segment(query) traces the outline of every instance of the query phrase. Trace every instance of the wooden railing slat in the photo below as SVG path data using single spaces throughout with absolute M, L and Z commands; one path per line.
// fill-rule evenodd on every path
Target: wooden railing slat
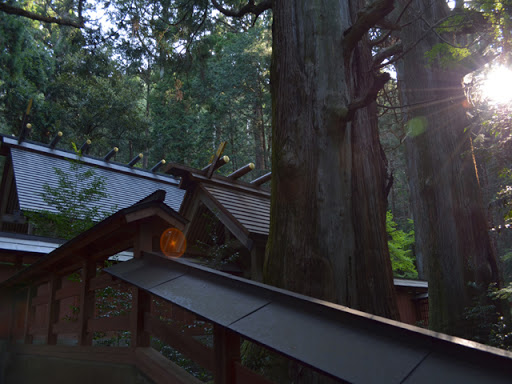
M 253 371 L 248 368 L 243 366 L 240 362 L 235 362 L 234 364 L 236 383 L 253 384 L 274 384 L 270 381 Z
M 32 298 L 31 305 L 34 306 L 46 304 L 48 304 L 49 299 L 49 295 L 44 295 L 42 296 L 36 296 Z
M 24 332 L 24 344 L 31 344 L 33 340 L 32 333 L 30 330 L 32 326 L 32 322 L 34 317 L 35 311 L 35 307 L 32 305 L 33 299 L 37 291 L 37 287 L 31 285 L 27 287 L 26 307 L 25 311 Z
M 76 321 L 61 321 L 59 322 L 54 324 L 52 329 L 55 334 L 63 334 L 78 333 L 80 329 L 80 324 Z
M 130 329 L 130 315 L 124 315 L 120 316 L 112 317 L 107 317 L 95 319 L 88 319 L 88 332 L 92 333 L 96 332 L 117 331 L 126 331 Z
M 82 281 L 80 287 L 80 301 L 79 324 L 80 329 L 78 342 L 80 346 L 92 345 L 92 333 L 88 331 L 88 320 L 93 316 L 95 308 L 95 296 L 93 291 L 90 291 L 90 283 L 96 272 L 96 267 L 94 262 L 85 259 L 82 265 Z
M 91 278 L 89 285 L 89 290 L 91 291 L 99 289 L 102 289 L 112 285 L 115 282 L 113 277 L 109 274 L 105 273 L 101 274 L 101 275 Z
M 61 300 L 67 298 L 75 296 L 79 296 L 81 291 L 81 287 L 79 283 L 76 283 L 72 285 L 69 285 L 56 291 L 55 295 L 55 299 L 57 300 Z
M 135 362 L 136 366 L 157 384 L 165 384 L 169 383 L 178 384 L 201 384 L 202 382 L 155 350 L 151 348 L 135 348 Z
M 214 355 L 213 350 L 202 344 L 198 341 L 190 337 L 185 336 L 175 329 L 171 325 L 164 322 L 151 316 L 147 315 L 145 323 L 146 327 L 146 331 L 185 355 L 195 361 L 204 368 L 212 372 L 214 369 Z
M 53 332 L 52 328 L 54 323 L 57 322 L 58 318 L 59 307 L 58 302 L 55 298 L 56 291 L 60 288 L 61 283 L 62 279 L 55 274 L 52 274 L 52 277 L 49 283 L 49 294 L 47 310 L 46 323 L 46 332 L 47 344 L 51 345 L 55 345 L 57 340 L 57 336 Z

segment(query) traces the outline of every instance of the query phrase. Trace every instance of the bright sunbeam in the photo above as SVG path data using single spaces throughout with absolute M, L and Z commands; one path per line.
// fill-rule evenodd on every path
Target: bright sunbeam
M 490 102 L 496 104 L 506 104 L 512 102 L 512 71 L 506 67 L 500 66 L 491 69 L 488 73 L 482 85 L 481 90 L 484 98 Z

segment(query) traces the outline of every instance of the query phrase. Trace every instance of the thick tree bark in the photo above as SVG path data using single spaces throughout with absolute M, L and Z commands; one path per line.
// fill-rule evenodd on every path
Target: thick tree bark
M 273 3 L 274 20 L 273 33 L 272 84 L 273 113 L 271 225 L 265 267 L 265 282 L 314 297 L 328 300 L 389 318 L 397 318 L 391 267 L 388 251 L 385 227 L 385 169 L 378 137 L 375 102 L 350 114 L 346 114 L 354 100 L 363 98 L 374 85 L 371 67 L 371 55 L 364 36 L 351 55 L 344 48 L 345 32 L 355 23 L 356 12 L 362 8 L 362 2 L 355 0 L 312 1 L 308 0 L 280 0 Z
M 257 102 L 254 107 L 254 118 L 252 124 L 254 142 L 255 160 L 255 166 L 257 170 L 262 170 L 266 169 L 266 164 L 265 159 L 266 157 L 265 134 L 263 116 L 263 109 L 261 103 Z
M 420 276 L 427 277 L 429 284 L 429 325 L 432 330 L 468 337 L 471 331 L 464 326 L 464 312 L 477 293 L 485 293 L 488 284 L 499 280 L 496 258 L 492 248 L 469 136 L 468 123 L 464 106 L 465 98 L 461 84 L 463 73 L 451 67 L 428 63 L 424 54 L 441 41 L 436 34 L 429 30 L 428 24 L 432 25 L 448 15 L 449 10 L 443 1 L 413 0 L 404 22 L 411 21 L 400 33 L 406 54 L 398 67 L 399 84 L 402 96 L 402 103 L 409 106 L 404 110 L 409 132 L 406 140 L 407 166 L 415 227 L 417 259 Z M 480 290 L 472 288 L 472 282 L 480 286 Z

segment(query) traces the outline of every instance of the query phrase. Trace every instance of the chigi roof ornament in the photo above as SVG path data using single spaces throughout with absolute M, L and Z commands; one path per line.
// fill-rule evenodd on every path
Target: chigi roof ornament
M 62 138 L 63 134 L 60 130 L 52 140 L 49 145 L 50 148 L 53 149 L 54 149 L 57 144 L 60 140 Z
M 105 161 L 109 161 L 112 157 L 116 155 L 119 150 L 119 148 L 118 147 L 114 147 L 104 156 L 103 160 Z
M 128 164 L 129 167 L 132 167 L 139 161 L 143 158 L 143 154 L 141 153 L 140 153 L 132 159 Z

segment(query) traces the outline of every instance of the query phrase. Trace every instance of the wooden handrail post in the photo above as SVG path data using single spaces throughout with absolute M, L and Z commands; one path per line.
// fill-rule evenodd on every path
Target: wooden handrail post
M 27 286 L 26 309 L 25 313 L 24 332 L 24 344 L 32 344 L 33 340 L 33 336 L 30 332 L 30 328 L 31 324 L 34 319 L 35 309 L 32 305 L 32 300 L 35 295 L 37 291 L 37 287 L 32 285 Z
M 61 283 L 62 279 L 54 273 L 53 273 L 49 282 L 49 294 L 47 312 L 47 323 L 46 337 L 48 345 L 55 345 L 57 342 L 57 335 L 53 333 L 53 325 L 58 321 L 59 307 L 59 302 L 55 298 L 56 291 L 60 288 Z
M 20 301 L 19 293 L 12 289 L 7 293 L 8 297 L 8 301 L 7 303 L 9 306 L 9 326 L 7 338 L 8 343 L 15 343 L 14 337 L 16 324 L 16 310 L 17 302 Z
M 82 276 L 80 300 L 79 324 L 80 324 L 78 340 L 78 344 L 84 346 L 88 346 L 92 345 L 93 333 L 88 331 L 88 320 L 94 316 L 95 304 L 95 292 L 90 290 L 90 282 L 96 273 L 96 268 L 95 263 L 87 259 L 82 263 Z
M 235 384 L 236 380 L 235 369 L 235 362 L 240 362 L 240 339 L 239 335 L 219 325 L 215 324 L 214 327 L 214 350 L 215 360 L 214 383 L 217 384 Z
M 150 335 L 145 329 L 145 314 L 150 313 L 151 305 L 151 296 L 145 291 L 136 287 L 132 287 L 132 307 L 130 316 L 131 336 L 131 347 L 150 347 Z

